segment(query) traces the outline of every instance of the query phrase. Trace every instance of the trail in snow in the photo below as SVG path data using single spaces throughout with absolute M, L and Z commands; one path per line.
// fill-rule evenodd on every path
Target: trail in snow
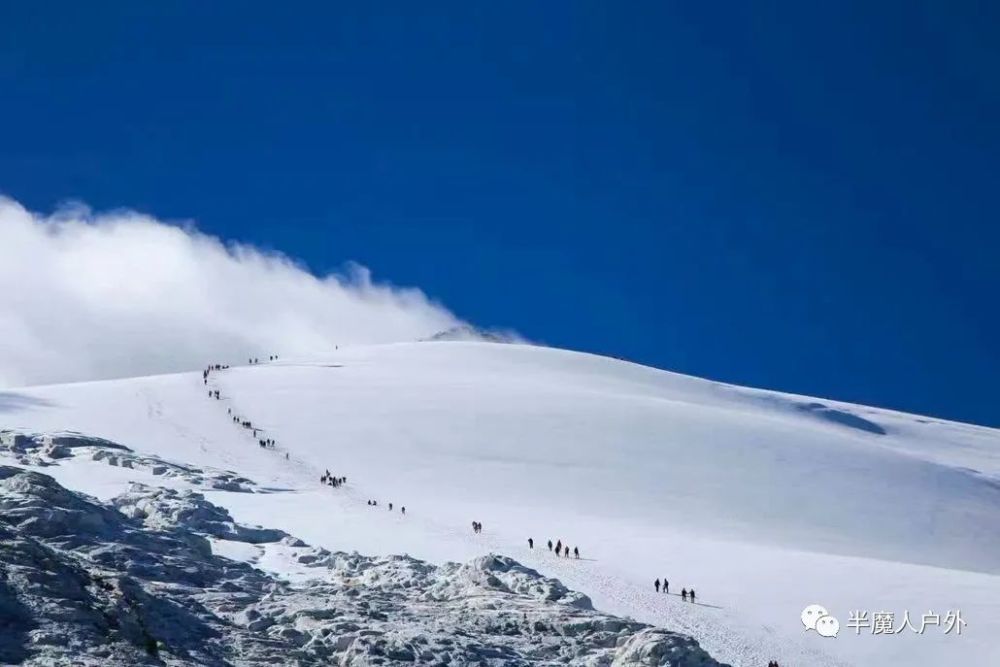
M 598 602 L 599 609 L 629 617 L 641 617 L 643 621 L 696 637 L 704 648 L 718 659 L 736 665 L 765 664 L 780 654 L 787 665 L 839 666 L 847 665 L 803 644 L 792 646 L 757 628 L 748 627 L 730 614 L 726 614 L 721 606 L 700 601 L 696 603 L 682 601 L 679 594 L 652 593 L 588 565 L 597 560 L 562 557 L 551 554 L 545 559 L 542 549 L 526 549 L 484 532 L 472 533 L 414 513 L 412 506 L 408 517 L 404 517 L 400 508 L 407 505 L 397 502 L 389 510 L 387 501 L 365 493 L 364 484 L 329 489 L 341 510 L 372 513 L 395 512 L 403 520 L 416 523 L 425 534 L 440 542 L 463 541 L 469 548 L 485 553 L 515 554 L 519 560 L 586 593 Z M 279 435 L 237 407 L 235 396 L 222 393 L 220 378 L 225 374 L 225 370 L 209 373 L 208 389 L 220 391 L 219 398 L 206 397 L 210 403 L 229 408 L 241 421 L 246 418 L 256 425 L 261 437 L 271 437 L 281 444 Z M 276 454 L 276 464 L 290 470 L 295 477 L 316 476 L 319 469 L 304 462 L 285 459 L 286 449 L 279 444 L 265 451 Z M 266 549 L 262 549 L 249 560 L 259 564 Z M 369 499 L 382 500 L 380 505 L 368 506 Z M 239 423 L 233 423 L 234 429 L 246 431 Z M 182 432 L 185 427 L 174 425 L 175 430 Z M 254 431 L 253 447 L 258 434 Z
M 207 492 L 241 521 L 278 528 L 328 548 L 379 554 L 404 552 L 435 562 L 468 560 L 490 549 L 508 553 L 594 597 L 597 607 L 691 633 L 719 658 L 752 667 L 776 658 L 784 665 L 1000 663 L 1000 542 L 994 528 L 1000 505 L 1000 438 L 996 431 L 838 403 L 732 387 L 583 355 L 514 346 L 435 343 L 346 349 L 330 360 L 231 369 L 216 379 L 229 404 L 269 431 L 288 455 L 260 449 L 227 419 L 224 402 L 210 401 L 192 374 L 21 390 L 2 416 L 8 425 L 44 430 L 69 428 L 114 439 L 162 458 L 237 470 L 265 488 L 290 490 L 266 495 Z M 969 623 L 965 635 L 842 636 L 826 641 L 803 631 L 798 613 L 813 602 L 825 605 L 844 622 L 852 609 L 922 612 L 961 608 Z M 540 547 L 549 536 L 580 547 L 587 561 L 568 562 L 525 549 L 530 535 Z M 701 600 L 723 609 L 692 605 L 652 592 L 651 581 L 669 577 L 673 590 L 694 586 Z M 76 479 L 74 487 L 104 493 L 141 471 L 118 471 L 104 479 Z M 324 469 L 349 476 L 347 488 L 320 487 L 318 477 Z M 384 508 L 388 501 L 408 507 L 406 519 Z M 468 525 L 474 518 L 485 523 L 485 533 L 474 537 Z M 377 510 L 363 503 L 378 498 Z

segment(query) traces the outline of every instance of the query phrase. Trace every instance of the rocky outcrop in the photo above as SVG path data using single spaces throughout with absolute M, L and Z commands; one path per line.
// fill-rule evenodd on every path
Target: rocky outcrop
M 0 465 L 0 662 L 33 665 L 328 665 L 658 665 L 712 667 L 718 665 L 691 638 L 594 611 L 588 598 L 504 556 L 488 555 L 466 564 L 436 566 L 405 556 L 374 558 L 313 548 L 280 531 L 242 526 L 198 493 L 136 485 L 107 505 L 67 490 L 44 474 Z M 210 539 L 246 542 L 259 549 L 282 549 L 312 575 L 289 581 L 212 553 Z
M 12 431 L 0 431 L 0 453 L 13 458 L 20 464 L 41 467 L 59 464 L 60 460 L 83 457 L 117 467 L 146 470 L 154 475 L 177 479 L 196 486 L 235 492 L 261 492 L 250 480 L 229 471 L 203 468 L 166 461 L 158 457 L 138 454 L 126 446 L 105 439 L 69 432 L 42 435 Z

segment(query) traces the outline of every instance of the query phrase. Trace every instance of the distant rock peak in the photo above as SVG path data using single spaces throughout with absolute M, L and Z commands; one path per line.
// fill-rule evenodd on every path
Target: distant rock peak
M 466 324 L 462 324 L 439 332 L 421 341 L 424 342 L 453 341 L 503 343 L 508 344 L 525 342 L 518 335 L 512 332 L 495 330 L 486 330 Z

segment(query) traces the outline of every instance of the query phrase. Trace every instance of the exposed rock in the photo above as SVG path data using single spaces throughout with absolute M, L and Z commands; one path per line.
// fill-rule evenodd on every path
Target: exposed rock
M 463 565 L 436 566 L 405 556 L 373 558 L 312 548 L 280 531 L 242 526 L 198 493 L 135 485 L 108 506 L 67 490 L 46 475 L 0 465 L 0 663 L 102 665 L 364 665 L 657 665 L 712 667 L 718 665 L 688 637 L 593 611 L 587 598 L 505 556 L 489 555 Z M 294 585 L 242 563 L 212 554 L 207 536 L 293 551 L 310 575 Z
M 439 332 L 423 340 L 425 342 L 455 341 L 468 342 L 518 343 L 523 341 L 515 334 L 510 332 L 486 330 L 468 325 L 460 325 Z
M 234 492 L 259 492 L 252 481 L 232 472 L 172 463 L 155 456 L 140 455 L 123 445 L 101 438 L 92 437 L 73 432 L 40 435 L 0 430 L 0 454 L 6 454 L 23 465 L 42 466 L 57 464 L 59 460 L 88 455 L 91 460 L 117 467 L 146 470 L 153 475 L 179 479 L 193 485 Z

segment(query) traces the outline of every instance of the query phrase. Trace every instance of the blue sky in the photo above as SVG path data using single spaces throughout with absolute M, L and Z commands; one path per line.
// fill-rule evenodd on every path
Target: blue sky
M 1000 426 L 1000 316 L 997 311 L 1000 192 L 1000 47 L 998 6 L 953 3 L 837 3 L 840 7 L 733 3 L 331 3 L 262 5 L 174 3 L 12 3 L 0 10 L 0 191 L 39 211 L 76 198 L 98 209 L 129 206 L 165 218 L 194 219 L 203 231 L 280 250 L 322 273 L 355 259 L 392 282 L 419 286 L 463 317 L 483 325 L 515 328 L 531 338 L 726 381 L 849 400 Z

